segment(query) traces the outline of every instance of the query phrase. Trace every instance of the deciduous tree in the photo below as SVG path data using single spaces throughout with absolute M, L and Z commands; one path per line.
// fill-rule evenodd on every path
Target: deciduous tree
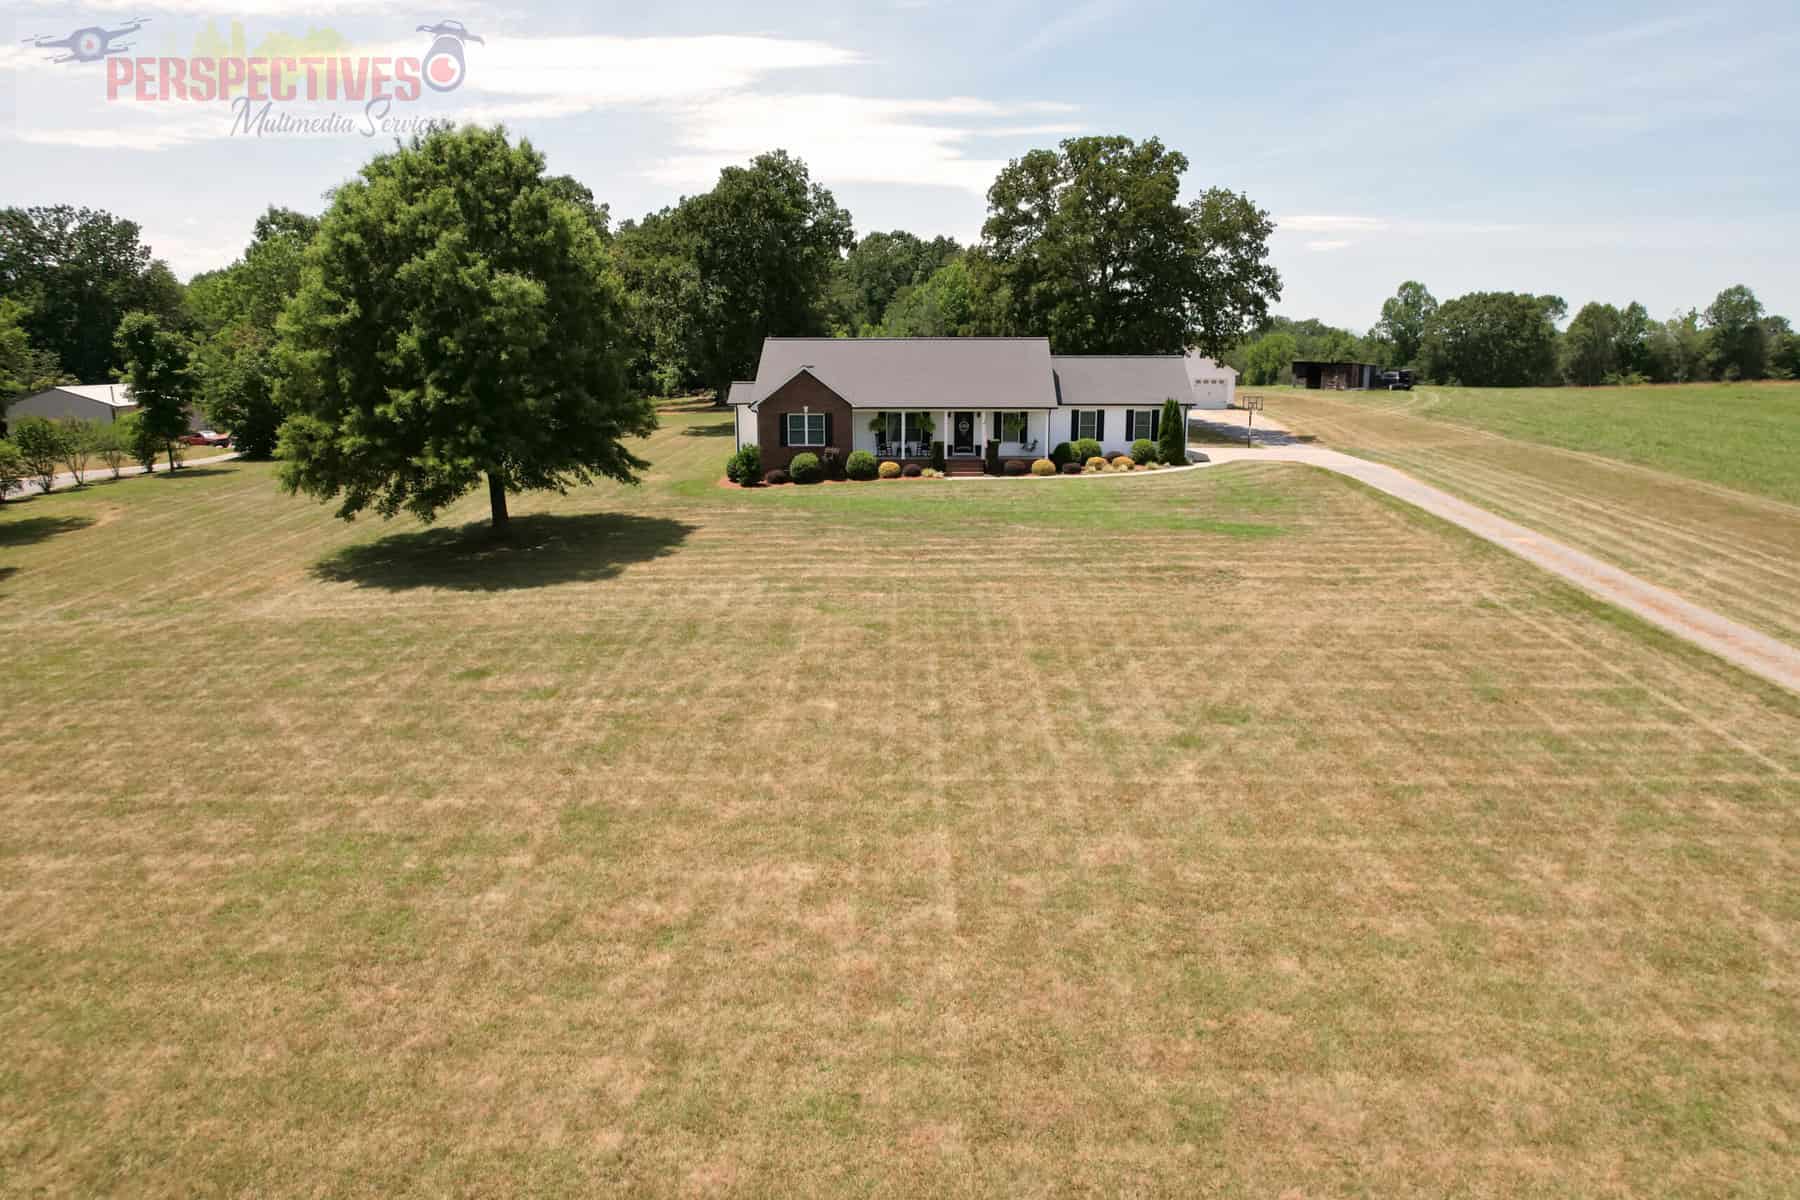
M 1554 381 L 1557 331 L 1554 322 L 1567 307 L 1560 298 L 1512 293 L 1472 293 L 1443 303 L 1428 321 L 1419 359 L 1425 375 L 1436 381 L 1475 387 L 1512 387 L 1540 385 Z
M 174 442 L 189 429 L 189 409 L 197 390 L 191 359 L 191 347 L 186 338 L 164 327 L 160 319 L 149 313 L 131 313 L 121 322 L 117 336 L 118 350 L 145 435 L 159 439 L 167 450 L 171 471 L 178 467 Z
M 56 354 L 61 371 L 86 383 L 111 382 L 122 363 L 116 354 L 115 331 L 126 313 L 139 310 L 155 313 L 176 329 L 186 321 L 182 286 L 141 240 L 139 225 L 101 210 L 61 206 L 0 209 L 0 292 L 28 306 L 23 325 L 35 347 Z
M 1141 143 L 1118 136 L 1069 139 L 1057 151 L 1034 150 L 1004 168 L 988 192 L 989 212 L 979 253 L 993 265 L 995 291 L 1002 299 L 1001 332 L 1043 333 L 1061 353 L 1179 353 L 1191 345 L 1218 356 L 1266 315 L 1268 303 L 1279 298 L 1280 278 L 1267 261 L 1272 221 L 1245 197 L 1216 188 L 1183 206 L 1179 194 L 1188 159 L 1153 139 Z
M 620 283 L 588 215 L 546 183 L 543 157 L 527 142 L 511 145 L 503 129 L 468 128 L 434 131 L 375 159 L 338 191 L 307 254 L 303 283 L 280 323 L 278 399 L 291 414 L 281 427 L 282 481 L 288 489 L 339 501 L 337 514 L 347 520 L 369 507 L 388 517 L 403 510 L 427 521 L 486 479 L 495 530 L 506 527 L 508 492 L 563 489 L 601 476 L 632 483 L 646 465 L 625 443 L 654 429 L 654 413 L 626 386 L 627 333 Z
M 27 416 L 13 423 L 11 440 L 20 458 L 25 476 L 36 480 L 44 491 L 49 491 L 65 455 L 66 435 L 58 423 L 39 416 Z
M 1718 379 L 1761 379 L 1767 375 L 1767 341 L 1763 321 L 1763 306 L 1749 287 L 1738 285 L 1723 290 L 1705 310 L 1704 318 L 1709 337 L 1712 373 Z
M 1412 367 L 1417 361 L 1427 325 L 1439 304 L 1423 283 L 1409 280 L 1401 284 L 1395 295 L 1383 302 L 1380 319 L 1372 331 L 1372 337 L 1385 351 L 1382 356 L 1384 365 L 1396 367 Z

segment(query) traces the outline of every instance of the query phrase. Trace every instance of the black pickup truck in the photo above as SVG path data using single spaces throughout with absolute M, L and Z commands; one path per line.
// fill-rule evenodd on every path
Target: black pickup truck
M 1390 370 L 1381 373 L 1378 377 L 1378 383 L 1390 390 L 1400 390 L 1411 391 L 1414 385 L 1414 372 L 1410 370 Z

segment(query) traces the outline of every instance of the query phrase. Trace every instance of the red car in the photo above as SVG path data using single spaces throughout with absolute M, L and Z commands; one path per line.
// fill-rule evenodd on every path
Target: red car
M 209 430 L 203 430 L 186 435 L 180 439 L 182 444 L 190 446 L 217 446 L 224 447 L 230 445 L 230 435 Z

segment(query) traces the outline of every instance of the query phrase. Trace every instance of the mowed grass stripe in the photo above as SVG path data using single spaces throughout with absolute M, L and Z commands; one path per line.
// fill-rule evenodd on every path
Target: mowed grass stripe
M 183 528 L 154 506 L 5 550 L 10 697 L 31 728 L 10 753 L 0 861 L 0 1029 L 12 1066 L 0 1103 L 8 1186 L 54 1193 L 252 1191 L 735 1194 L 1074 1191 L 1191 1195 L 1197 1161 L 1217 1193 L 1781 1194 L 1795 1142 L 1780 1107 L 1794 1093 L 1800 702 L 1576 594 L 1487 545 L 1322 472 L 1268 463 L 1093 486 L 898 484 L 741 494 L 717 488 L 719 418 L 689 413 L 648 443 L 649 480 L 521 501 L 523 544 L 499 555 L 458 527 L 481 516 L 478 496 L 420 538 L 410 523 L 339 525 L 313 503 L 279 496 L 265 466 L 184 481 L 217 493 Z M 82 600 L 116 552 L 128 572 L 101 604 Z M 56 497 L 0 512 L 0 522 L 59 511 Z

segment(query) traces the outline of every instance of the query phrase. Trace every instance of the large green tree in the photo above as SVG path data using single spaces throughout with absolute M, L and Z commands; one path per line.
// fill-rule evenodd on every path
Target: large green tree
M 1249 345 L 1243 357 L 1243 382 L 1253 386 L 1271 385 L 1280 382 L 1295 360 L 1301 357 L 1297 340 L 1291 333 L 1278 331 L 1266 334 Z
M 124 315 L 134 310 L 154 313 L 173 329 L 186 323 L 182 286 L 142 241 L 138 224 L 103 211 L 63 206 L 0 209 L 0 293 L 27 306 L 22 323 L 34 347 L 54 353 L 62 372 L 87 384 L 113 381 L 122 362 L 116 355 L 115 333 Z
M 756 157 L 749 165 L 724 168 L 714 189 L 619 230 L 620 251 L 633 295 L 634 323 L 650 352 L 658 383 L 700 384 L 723 396 L 731 381 L 751 375 L 765 337 L 822 334 L 828 331 L 827 288 L 853 238 L 850 218 L 827 189 L 812 182 L 805 163 L 779 149 Z
M 24 324 L 28 311 L 24 305 L 8 299 L 0 298 L 0 434 L 4 434 L 6 410 L 11 401 L 23 394 L 29 394 L 60 383 L 75 381 L 62 371 L 54 354 L 33 346 Z
M 1764 308 L 1750 288 L 1738 284 L 1719 293 L 1703 314 L 1709 334 L 1713 377 L 1721 379 L 1761 379 L 1767 375 L 1767 333 L 1763 324 Z
M 1609 304 L 1590 302 L 1579 310 L 1560 340 L 1559 355 L 1561 373 L 1567 383 L 1577 386 L 1596 386 L 1616 375 L 1620 367 L 1619 349 L 1623 324 L 1620 310 Z
M 932 275 L 960 256 L 963 250 L 952 238 L 939 236 L 928 241 L 911 233 L 897 230 L 870 234 L 857 241 L 837 267 L 830 287 L 830 315 L 834 328 L 852 336 L 869 331 L 881 324 L 891 304 L 902 291 L 925 283 Z
M 1443 303 L 1428 321 L 1420 352 L 1420 365 L 1427 377 L 1436 381 L 1475 387 L 1511 387 L 1541 385 L 1555 380 L 1557 330 L 1555 324 L 1567 307 L 1559 297 L 1508 293 L 1472 293 Z
M 189 411 L 198 391 L 193 369 L 191 344 L 181 333 L 165 328 L 160 318 L 150 313 L 130 313 L 121 321 L 116 337 L 117 349 L 145 437 L 158 439 L 167 450 L 171 471 L 177 467 L 174 444 L 189 428 Z
M 243 256 L 226 268 L 196 277 L 189 286 L 190 301 L 204 336 L 196 355 L 202 404 L 211 425 L 232 432 L 235 446 L 249 458 L 268 458 L 274 451 L 281 414 L 275 400 L 274 355 L 275 327 L 286 306 L 299 289 L 305 251 L 318 230 L 318 219 L 292 210 L 271 208 L 256 221 L 253 237 Z
M 1691 308 L 1683 313 L 1678 313 L 1662 323 L 1649 328 L 1644 345 L 1645 371 L 1651 380 L 1660 383 L 1679 383 L 1696 381 L 1706 377 L 1710 357 L 1708 331 L 1702 327 L 1699 312 Z
M 654 429 L 652 408 L 627 387 L 628 336 L 621 284 L 589 215 L 545 179 L 543 158 L 527 141 L 512 145 L 503 129 L 436 130 L 369 162 L 355 179 L 339 188 L 308 251 L 300 290 L 280 320 L 278 393 L 289 415 L 281 428 L 282 481 L 288 489 L 339 502 L 337 514 L 348 520 L 369 507 L 388 517 L 404 510 L 426 521 L 486 480 L 494 529 L 505 530 L 508 492 L 565 488 L 600 476 L 631 483 L 647 465 L 625 443 Z
M 981 260 L 965 255 L 954 259 L 917 284 L 901 289 L 887 308 L 876 332 L 889 337 L 940 337 L 973 336 L 985 331 L 994 319 L 986 304 L 993 294 L 983 286 L 980 275 L 986 266 Z
M 1427 325 L 1438 307 L 1438 303 L 1426 286 L 1418 281 L 1407 281 L 1400 285 L 1395 295 L 1383 302 L 1380 319 L 1372 331 L 1371 339 L 1381 351 L 1384 364 L 1396 367 L 1411 367 L 1417 361 Z
M 1002 327 L 990 332 L 1046 334 L 1062 353 L 1178 353 L 1191 345 L 1218 355 L 1266 318 L 1269 303 L 1280 298 L 1280 277 L 1267 261 L 1272 220 L 1243 196 L 1213 188 L 1185 206 L 1179 192 L 1189 160 L 1159 143 L 1114 136 L 1069 139 L 1057 151 L 1034 150 L 1004 168 L 988 192 L 989 211 L 980 252 L 992 265 Z

